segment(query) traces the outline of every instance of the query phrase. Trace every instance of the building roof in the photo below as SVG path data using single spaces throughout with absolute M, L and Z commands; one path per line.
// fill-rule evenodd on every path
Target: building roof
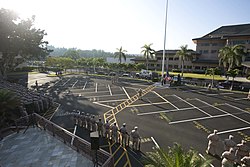
M 250 36 L 250 24 L 239 24 L 241 25 L 236 25 L 222 26 L 219 28 L 209 33 L 202 37 L 198 38 L 194 38 L 193 41 L 197 40 L 210 39 L 221 39 L 229 37 L 242 36 Z
M 165 50 L 165 53 L 168 54 L 176 54 L 177 51 L 180 51 L 178 50 Z M 193 50 L 190 50 L 191 55 L 192 54 L 196 54 L 198 55 L 201 54 Z M 155 54 L 163 54 L 163 50 L 158 50 L 160 51 L 156 51 Z

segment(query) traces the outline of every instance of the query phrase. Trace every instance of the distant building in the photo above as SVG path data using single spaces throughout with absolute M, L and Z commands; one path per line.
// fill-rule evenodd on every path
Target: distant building
M 190 61 L 185 61 L 184 66 L 184 71 L 203 71 L 209 68 L 218 67 L 219 63 L 218 55 L 220 49 L 228 45 L 232 46 L 238 44 L 245 46 L 246 51 L 250 51 L 250 24 L 244 24 L 240 25 L 223 26 L 207 34 L 202 37 L 192 39 L 196 46 L 196 51 L 191 51 L 193 59 Z M 169 67 L 168 65 L 169 70 L 177 69 L 181 69 L 181 62 L 177 56 L 175 56 L 178 50 L 166 50 L 166 54 L 165 61 L 167 56 L 169 59 Z M 161 70 L 162 66 L 162 56 L 164 51 L 160 50 L 156 52 L 154 59 L 149 60 L 149 70 Z M 247 63 L 250 59 L 250 52 L 243 61 L 242 65 L 246 67 L 243 69 L 246 73 L 247 68 L 249 68 L 249 63 Z M 145 58 L 141 57 L 137 57 L 132 60 L 136 63 L 146 63 Z
M 108 63 L 120 63 L 118 58 L 111 57 L 107 57 L 106 60 Z M 134 58 L 126 58 L 126 61 L 124 61 L 123 57 L 121 62 L 127 64 L 135 63 L 134 62 L 130 60 Z

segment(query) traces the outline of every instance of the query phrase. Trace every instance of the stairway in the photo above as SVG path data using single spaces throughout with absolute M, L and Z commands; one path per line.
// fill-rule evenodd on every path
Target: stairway
M 60 106 L 60 104 L 55 102 L 54 102 L 53 106 L 48 109 L 42 116 L 48 120 L 52 120 L 51 119 L 56 111 L 57 111 Z

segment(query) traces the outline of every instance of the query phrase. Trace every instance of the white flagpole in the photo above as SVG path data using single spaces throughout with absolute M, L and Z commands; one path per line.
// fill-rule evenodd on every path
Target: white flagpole
M 166 35 L 167 23 L 167 19 L 168 5 L 168 0 L 166 2 L 166 10 L 165 21 L 165 25 L 164 40 L 164 47 L 163 52 L 162 67 L 162 79 L 164 75 L 164 71 L 165 59 L 165 54 L 166 40 Z M 166 63 L 166 69 L 168 72 L 168 58 L 167 56 Z

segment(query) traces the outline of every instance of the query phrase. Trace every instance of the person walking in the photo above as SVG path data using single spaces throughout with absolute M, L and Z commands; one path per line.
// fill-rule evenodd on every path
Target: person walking
M 96 123 L 95 116 L 93 114 L 90 120 L 91 124 L 91 129 L 93 132 L 96 131 Z
M 86 118 L 87 128 L 88 130 L 92 130 L 91 129 L 90 125 L 91 126 L 90 120 L 90 116 L 88 112 Z
M 241 160 L 241 166 L 244 167 L 250 167 L 250 151 L 248 155 L 243 157 Z
M 100 117 L 98 123 L 97 121 L 97 125 L 98 133 L 99 137 L 103 137 L 103 123 Z
M 139 97 L 140 101 L 142 98 L 142 89 L 140 87 L 138 91 Z
M 236 148 L 236 144 L 233 140 L 233 136 L 231 135 L 229 135 L 229 138 L 224 140 L 223 142 L 224 146 L 224 151 L 229 151 L 230 148 L 234 148 L 235 149 Z
M 221 156 L 222 160 L 222 167 L 234 167 L 235 162 L 236 158 L 234 149 L 232 148 L 231 147 L 229 151 L 226 151 L 222 153 L 222 158 Z
M 125 148 L 127 145 L 127 139 L 128 133 L 126 127 L 126 123 L 123 123 L 123 125 L 120 129 L 121 137 L 122 137 L 121 142 L 122 147 L 124 145 Z
M 108 120 L 106 120 L 106 123 L 104 125 L 105 130 L 104 135 L 105 138 L 110 139 L 110 125 Z
M 133 130 L 132 130 L 130 135 L 132 138 L 132 149 L 135 150 L 139 150 L 139 142 L 140 136 L 138 131 L 138 127 L 136 125 Z
M 111 137 L 112 141 L 116 142 L 117 144 L 118 142 L 118 128 L 116 124 L 116 122 L 112 125 L 111 130 Z
M 208 145 L 206 152 L 206 153 L 214 156 L 218 156 L 219 155 L 218 152 L 218 148 L 220 140 L 220 139 L 217 133 L 219 131 L 215 130 L 214 131 L 212 134 L 208 135 L 207 139 L 209 140 Z
M 236 153 L 237 161 L 240 162 L 240 161 L 243 157 L 248 155 L 249 153 L 249 148 L 246 144 L 246 141 L 244 140 L 242 140 L 241 143 L 237 144 L 236 147 Z

